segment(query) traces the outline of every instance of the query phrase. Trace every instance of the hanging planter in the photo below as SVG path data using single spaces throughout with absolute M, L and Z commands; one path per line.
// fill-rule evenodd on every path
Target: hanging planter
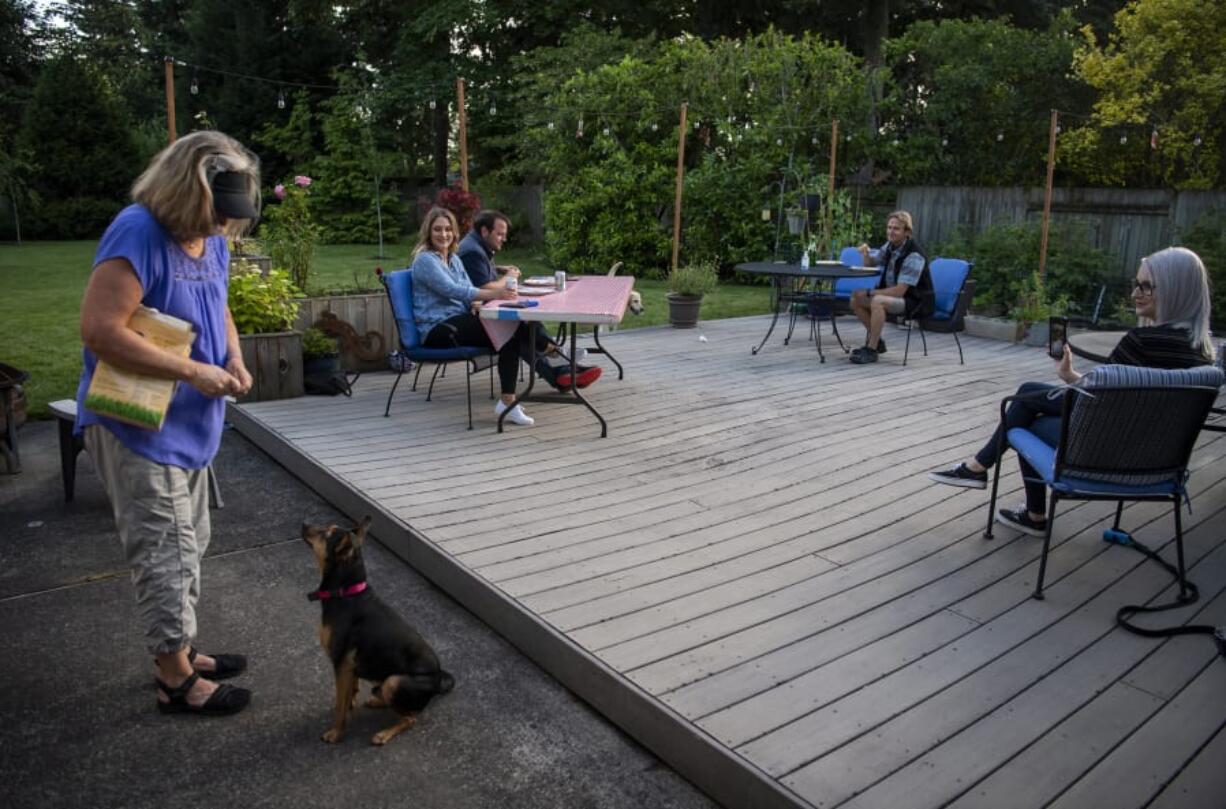
M 803 233 L 805 225 L 805 212 L 801 209 L 788 209 L 787 214 L 787 221 L 789 233 L 793 235 L 799 235 Z

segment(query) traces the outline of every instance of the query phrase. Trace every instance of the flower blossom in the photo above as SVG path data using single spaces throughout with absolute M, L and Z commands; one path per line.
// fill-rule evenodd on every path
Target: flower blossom
M 310 186 L 313 180 L 309 176 L 301 175 L 297 175 L 294 179 L 294 184 L 304 188 Z
M 283 184 L 278 184 L 274 187 L 273 192 L 274 196 L 279 200 L 284 200 L 286 194 L 286 190 Z

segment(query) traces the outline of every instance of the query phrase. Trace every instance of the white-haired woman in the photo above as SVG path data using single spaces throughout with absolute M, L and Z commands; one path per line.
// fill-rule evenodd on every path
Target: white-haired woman
M 220 443 L 226 395 L 242 395 L 252 386 L 227 303 L 229 255 L 225 235 L 241 235 L 258 215 L 259 175 L 257 159 L 232 138 L 217 132 L 197 132 L 178 140 L 158 153 L 132 187 L 133 203 L 115 217 L 99 243 L 81 309 L 84 366 L 78 390 L 77 432 L 82 434 L 110 500 L 145 629 L 145 641 L 156 663 L 157 707 L 164 713 L 231 714 L 247 706 L 251 694 L 245 689 L 213 682 L 241 673 L 247 665 L 242 655 L 205 655 L 192 647 L 197 630 L 195 607 L 200 594 L 201 561 L 210 540 L 207 471 Z M 133 426 L 87 409 L 85 398 L 99 360 L 132 372 L 179 381 L 161 429 Z M 176 356 L 153 345 L 128 326 L 133 315 L 142 305 L 191 323 L 195 333 L 189 357 Z
M 1108 358 L 1108 363 L 1171 369 L 1188 368 L 1212 363 L 1216 357 L 1209 334 L 1210 298 L 1207 272 L 1198 255 L 1184 247 L 1170 247 L 1142 259 L 1133 284 L 1132 299 L 1141 325 L 1127 332 Z M 927 473 L 932 480 L 943 484 L 982 489 L 986 487 L 989 468 L 999 461 L 998 449 L 1001 432 L 1017 427 L 1030 429 L 1054 447 L 1059 439 L 1062 396 L 1050 394 L 1057 386 L 1029 381 L 1016 391 L 1027 398 L 1015 399 L 1006 410 L 1005 418 L 985 445 L 974 456 L 951 469 Z M 999 510 L 996 521 L 1036 537 L 1046 534 L 1046 490 L 1035 471 L 1019 456 L 1026 492 L 1026 504 L 1023 508 Z M 1072 366 L 1072 354 L 1066 343 L 1057 374 L 1065 383 L 1074 384 L 1082 377 Z

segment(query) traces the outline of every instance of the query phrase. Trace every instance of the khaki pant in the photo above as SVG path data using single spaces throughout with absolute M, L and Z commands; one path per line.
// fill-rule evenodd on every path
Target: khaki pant
M 85 444 L 105 487 L 132 578 L 138 606 L 145 624 L 147 646 L 152 654 L 172 653 L 190 644 L 196 633 L 195 607 L 200 594 L 201 562 L 210 540 L 207 469 L 188 470 L 151 461 L 127 449 L 109 430 L 97 424 L 85 427 Z

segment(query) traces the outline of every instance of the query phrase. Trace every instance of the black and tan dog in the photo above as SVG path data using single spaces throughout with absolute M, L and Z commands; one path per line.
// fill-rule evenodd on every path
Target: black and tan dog
M 333 665 L 335 677 L 335 700 L 333 724 L 321 737 L 325 742 L 336 743 L 343 737 L 349 713 L 356 702 L 359 678 L 375 683 L 368 707 L 390 706 L 400 717 L 396 723 L 372 736 L 372 744 L 383 745 L 415 723 L 415 715 L 436 695 L 451 691 L 455 679 L 441 668 L 435 652 L 414 629 L 374 594 L 367 584 L 361 549 L 371 519 L 368 515 L 357 527 L 347 532 L 334 525 L 303 525 L 302 535 L 313 551 L 322 575 L 318 590 L 308 594 L 308 599 L 321 601 L 322 615 L 320 642 Z

